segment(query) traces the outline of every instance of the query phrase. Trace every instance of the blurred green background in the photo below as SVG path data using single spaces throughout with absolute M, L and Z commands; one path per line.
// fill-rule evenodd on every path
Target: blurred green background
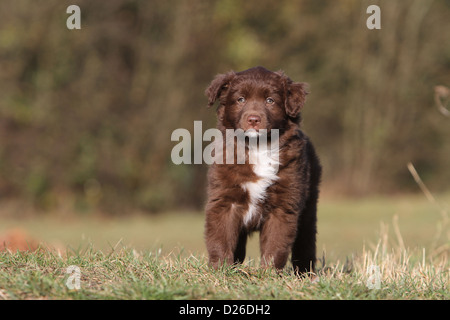
M 206 165 L 173 165 L 169 154 L 175 143 L 170 138 L 172 131 L 183 127 L 193 132 L 193 120 L 202 120 L 204 130 L 215 126 L 215 111 L 206 108 L 205 88 L 216 74 L 232 70 L 239 71 L 258 65 L 274 70 L 283 69 L 293 80 L 310 83 L 310 93 L 303 114 L 303 127 L 314 143 L 323 165 L 322 201 L 337 198 L 362 200 L 366 197 L 410 194 L 419 190 L 405 165 L 411 161 L 431 190 L 440 194 L 449 190 L 450 121 L 436 110 L 433 93 L 436 85 L 450 86 L 450 0 L 385 1 L 335 0 L 322 1 L 306 0 L 188 0 L 110 0 L 106 1 L 2 0 L 0 6 L 0 216 L 11 217 L 37 216 L 46 219 L 66 214 L 87 217 L 127 217 L 133 214 L 150 215 L 163 212 L 201 212 L 205 201 Z M 375 3 L 381 7 L 381 30 L 368 30 L 366 7 Z M 81 30 L 68 30 L 66 8 L 74 3 L 81 8 Z

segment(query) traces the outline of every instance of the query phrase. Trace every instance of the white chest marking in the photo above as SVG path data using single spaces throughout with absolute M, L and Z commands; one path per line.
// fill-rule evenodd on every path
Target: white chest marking
M 278 149 L 272 149 L 270 153 L 266 150 L 258 150 L 250 148 L 249 153 L 250 163 L 253 163 L 253 172 L 260 178 L 256 181 L 243 183 L 241 186 L 243 190 L 248 192 L 250 199 L 248 211 L 245 213 L 243 222 L 246 226 L 256 217 L 258 217 L 258 224 L 259 224 L 261 217 L 258 211 L 258 204 L 264 200 L 266 196 L 266 189 L 274 183 L 279 177 L 277 176 L 279 164 Z

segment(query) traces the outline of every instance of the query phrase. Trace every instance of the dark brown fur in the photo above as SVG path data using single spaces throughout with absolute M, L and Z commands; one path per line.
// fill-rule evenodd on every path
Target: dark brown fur
M 256 182 L 259 178 L 253 170 L 251 164 L 214 164 L 210 166 L 208 177 L 208 196 L 206 212 L 205 239 L 211 265 L 216 268 L 223 263 L 230 264 L 239 263 L 244 260 L 247 237 L 252 231 L 259 231 L 262 265 L 267 266 L 272 265 L 279 270 L 284 268 L 290 253 L 295 272 L 300 273 L 314 271 L 316 256 L 316 206 L 319 192 L 318 188 L 321 174 L 321 167 L 312 144 L 299 128 L 300 112 L 306 100 L 306 84 L 294 82 L 281 72 L 272 72 L 262 67 L 257 67 L 239 73 L 231 72 L 219 75 L 214 79 L 206 91 L 210 107 L 219 99 L 219 105 L 217 109 L 218 121 L 217 127 L 224 133 L 226 129 L 279 129 L 280 163 L 276 180 L 266 189 L 265 198 L 257 204 L 259 218 L 251 220 L 247 225 L 243 222 L 250 205 L 250 193 L 241 186 L 249 182 Z

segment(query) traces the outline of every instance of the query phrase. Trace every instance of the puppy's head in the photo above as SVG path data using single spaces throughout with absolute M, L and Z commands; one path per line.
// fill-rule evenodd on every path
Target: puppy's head
M 262 67 L 257 67 L 236 73 L 233 71 L 223 74 L 217 75 L 205 92 L 208 98 L 208 107 L 212 106 L 219 99 L 219 104 L 217 111 L 219 122 L 219 126 L 225 129 L 242 129 L 245 131 L 251 129 L 258 131 L 266 128 L 268 132 L 272 129 L 278 129 L 283 130 L 289 121 L 298 122 L 300 118 L 300 112 L 305 102 L 307 93 L 307 85 L 304 83 L 295 83 L 282 72 L 272 72 Z

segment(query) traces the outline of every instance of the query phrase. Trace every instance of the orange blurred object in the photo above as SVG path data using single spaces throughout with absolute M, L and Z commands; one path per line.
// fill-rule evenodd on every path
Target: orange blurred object
M 13 229 L 7 230 L 4 233 L 0 234 L 0 251 L 13 251 L 11 252 L 20 251 L 36 251 L 39 247 L 39 242 L 35 239 L 28 235 L 27 231 L 17 228 Z

